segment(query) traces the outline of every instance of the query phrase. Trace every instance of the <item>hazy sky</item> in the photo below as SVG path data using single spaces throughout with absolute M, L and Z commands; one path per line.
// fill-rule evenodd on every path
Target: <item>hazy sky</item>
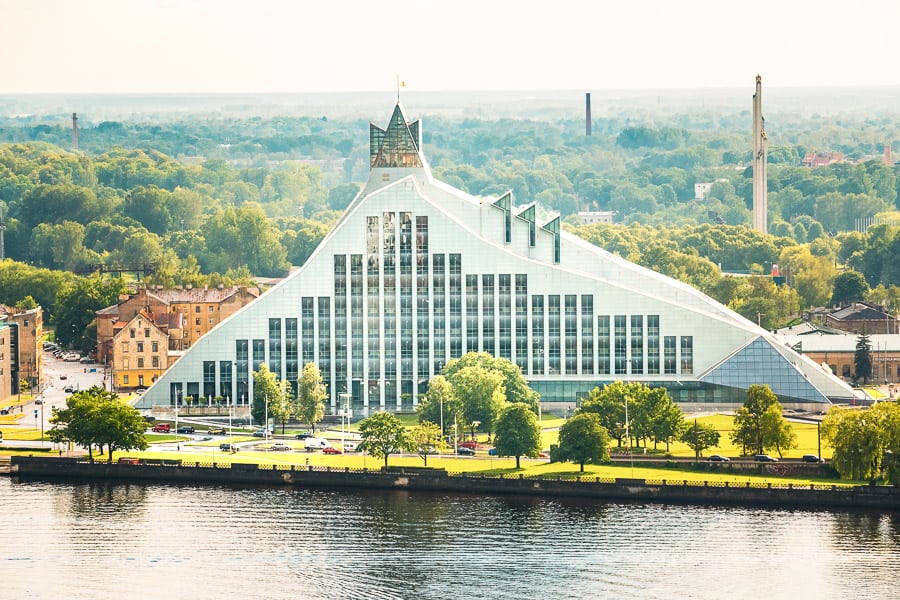
M 900 85 L 899 0 L 758 0 L 754 2 L 727 0 L 474 0 L 414 1 L 318 0 L 0 0 L 0 93 L 179 92 L 314 92 L 394 89 L 397 73 L 412 90 L 476 90 L 748 87 L 759 71 L 767 86 L 864 85 Z

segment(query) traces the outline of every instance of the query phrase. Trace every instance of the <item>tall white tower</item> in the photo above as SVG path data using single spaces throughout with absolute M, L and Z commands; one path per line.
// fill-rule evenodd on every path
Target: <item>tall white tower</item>
M 763 233 L 767 233 L 767 139 L 762 111 L 761 75 L 757 75 L 755 93 L 753 97 L 753 163 L 753 228 Z

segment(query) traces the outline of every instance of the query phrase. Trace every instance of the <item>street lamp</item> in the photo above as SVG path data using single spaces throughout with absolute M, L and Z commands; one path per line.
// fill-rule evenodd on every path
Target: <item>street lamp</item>
M 349 420 L 350 416 L 349 409 L 350 411 L 349 405 L 352 394 L 344 392 L 339 395 L 341 402 L 341 432 L 342 436 L 341 441 L 341 451 L 344 452 L 346 433 L 345 435 L 344 419 L 347 418 L 347 430 L 349 430 Z

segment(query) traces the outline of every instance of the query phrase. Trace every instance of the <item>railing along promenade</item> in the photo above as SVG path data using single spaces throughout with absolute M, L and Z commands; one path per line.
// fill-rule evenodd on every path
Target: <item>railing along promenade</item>
M 457 473 L 439 469 L 408 467 L 390 467 L 386 469 L 361 469 L 289 465 L 237 463 L 221 464 L 210 461 L 142 460 L 135 464 L 91 462 L 82 459 L 15 456 L 11 459 L 11 475 L 27 479 L 54 479 L 120 481 L 142 481 L 164 483 L 216 484 L 399 490 L 438 492 L 586 498 L 608 501 L 629 501 L 683 504 L 761 505 L 791 508 L 839 508 L 900 510 L 900 488 L 889 486 L 830 484 L 795 485 L 791 483 L 698 481 L 678 479 L 614 479 L 581 474 L 542 476 L 525 476 L 521 474 Z

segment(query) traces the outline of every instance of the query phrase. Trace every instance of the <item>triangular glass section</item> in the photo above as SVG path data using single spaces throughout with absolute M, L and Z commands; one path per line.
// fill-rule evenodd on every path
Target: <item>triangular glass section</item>
M 511 243 L 511 192 L 507 192 L 492 204 L 494 206 L 505 212 L 505 243 Z
M 536 232 L 535 209 L 534 203 L 517 214 L 517 217 L 528 222 L 529 226 L 529 246 L 534 247 L 536 243 Z
M 553 234 L 554 238 L 554 263 L 559 263 L 560 261 L 561 248 L 560 237 L 560 218 L 558 216 L 541 227 L 543 229 Z
M 804 374 L 762 337 L 758 337 L 704 376 L 700 381 L 729 387 L 746 389 L 751 385 L 766 381 L 773 392 L 781 398 L 820 403 L 828 401 L 826 397 L 810 383 Z
M 412 125 L 416 132 L 415 137 L 406 121 L 399 104 L 395 108 L 387 129 L 383 133 L 376 153 L 371 158 L 371 168 L 419 168 L 423 166 L 419 153 L 418 142 L 418 122 Z M 370 153 L 375 141 L 376 132 L 373 136 L 373 128 L 370 126 Z

